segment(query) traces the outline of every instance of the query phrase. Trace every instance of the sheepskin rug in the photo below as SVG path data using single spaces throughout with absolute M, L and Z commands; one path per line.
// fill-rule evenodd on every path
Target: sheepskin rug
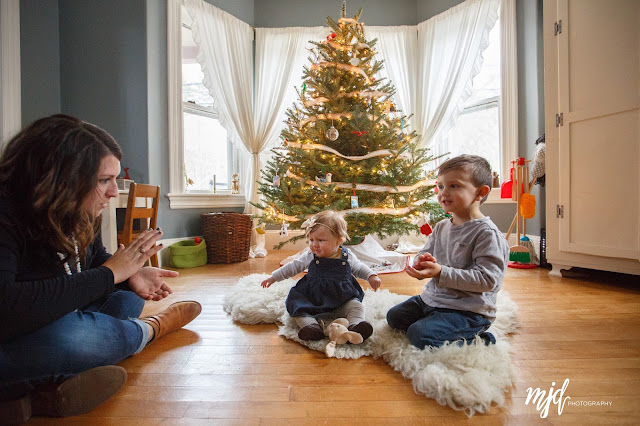
M 410 344 L 404 333 L 391 329 L 386 323 L 386 313 L 393 306 L 407 299 L 407 295 L 400 295 L 384 290 L 377 291 L 365 290 L 364 304 L 366 311 L 366 320 L 373 324 L 374 334 L 361 345 L 337 345 L 334 357 L 352 359 L 364 356 L 381 357 L 405 377 L 412 380 L 414 391 L 434 399 L 442 405 L 447 405 L 456 410 L 463 410 L 469 417 L 478 412 L 488 412 L 493 404 L 500 406 L 504 405 L 506 392 L 511 388 L 513 375 L 509 351 L 508 334 L 515 330 L 517 306 L 505 290 L 498 294 L 497 317 L 490 331 L 497 337 L 497 344 L 487 346 L 478 338 L 471 344 L 463 346 L 447 345 L 440 348 L 420 350 Z M 296 280 L 290 279 L 275 283 L 265 290 L 259 284 L 270 275 L 254 274 L 240 279 L 227 295 L 224 302 L 224 309 L 235 321 L 245 324 L 278 323 L 279 334 L 317 351 L 324 352 L 328 339 L 314 342 L 302 341 L 297 337 L 298 327 L 285 310 L 285 299 Z

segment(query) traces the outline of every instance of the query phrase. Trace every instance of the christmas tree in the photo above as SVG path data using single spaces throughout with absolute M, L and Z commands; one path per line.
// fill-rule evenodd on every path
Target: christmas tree
M 362 9 L 352 18 L 347 18 L 344 2 L 341 17 L 337 22 L 328 16 L 328 24 L 333 31 L 323 42 L 312 42 L 310 65 L 304 67 L 302 88 L 298 91 L 299 99 L 287 112 L 287 126 L 281 133 L 282 146 L 272 150 L 273 156 L 263 171 L 259 188 L 263 201 L 254 205 L 262 210 L 258 223 L 282 224 L 283 234 L 288 229 L 299 229 L 305 219 L 322 210 L 333 209 L 344 214 L 353 244 L 370 233 L 381 237 L 415 231 L 426 216 L 432 224 L 444 214 L 435 201 L 427 201 L 432 197 L 434 184 L 432 173 L 426 171 L 427 164 L 434 159 L 426 150 L 417 147 L 418 134 L 406 130 L 409 118 L 397 111 L 392 101 L 395 90 L 393 83 L 374 78 L 384 65 L 374 58 L 376 40 L 366 41 L 363 25 L 359 20 Z M 282 243 L 291 242 L 304 237 L 298 236 Z

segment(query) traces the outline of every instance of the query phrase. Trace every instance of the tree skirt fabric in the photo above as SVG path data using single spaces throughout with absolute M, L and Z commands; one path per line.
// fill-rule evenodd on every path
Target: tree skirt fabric
M 372 236 L 367 236 L 360 244 L 354 245 L 345 245 L 344 247 L 354 253 L 359 260 L 371 268 L 375 272 L 379 274 L 404 272 L 409 258 L 406 254 L 385 250 Z M 301 251 L 284 259 L 280 263 L 281 266 L 295 259 L 303 254 L 308 249 L 306 248 Z
M 514 332 L 517 326 L 516 317 L 517 306 L 506 291 L 499 292 L 497 303 L 497 317 L 490 330 L 498 338 L 495 345 L 486 346 L 479 338 L 471 344 L 463 346 L 454 344 L 432 349 L 420 350 L 410 344 L 404 333 L 391 329 L 386 322 L 386 314 L 391 307 L 410 297 L 393 293 L 385 289 L 377 291 L 366 290 L 363 301 L 366 311 L 366 320 L 373 325 L 374 334 L 361 345 L 337 345 L 334 357 L 352 359 L 364 356 L 381 357 L 398 372 L 412 381 L 415 392 L 434 399 L 442 405 L 447 405 L 456 410 L 463 410 L 468 416 L 489 411 L 492 405 L 503 406 L 505 402 L 505 394 L 512 386 L 513 375 L 508 335 Z M 233 320 L 245 324 L 274 323 L 278 325 L 279 334 L 317 351 L 324 352 L 328 339 L 313 342 L 303 341 L 297 338 L 298 327 L 285 310 L 285 299 L 296 280 L 289 279 L 276 283 L 265 289 L 259 284 L 269 276 L 265 274 L 254 274 L 241 278 L 226 296 L 223 307 Z

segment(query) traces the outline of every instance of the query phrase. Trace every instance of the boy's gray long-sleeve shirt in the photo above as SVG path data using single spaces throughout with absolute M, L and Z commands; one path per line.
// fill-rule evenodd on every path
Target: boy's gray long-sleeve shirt
M 497 294 L 501 287 L 508 263 L 509 249 L 506 239 L 489 217 L 471 220 L 461 225 L 453 225 L 450 219 L 443 220 L 436 225 L 425 246 L 418 254 L 429 252 L 442 267 L 439 277 L 431 279 L 424 288 L 421 297 L 426 304 L 432 307 L 462 310 L 482 314 L 492 321 L 495 319 Z

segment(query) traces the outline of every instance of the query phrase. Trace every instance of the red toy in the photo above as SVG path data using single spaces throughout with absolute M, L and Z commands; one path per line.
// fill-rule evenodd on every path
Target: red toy
M 433 231 L 431 227 L 428 223 L 426 223 L 420 227 L 420 232 L 425 235 L 427 236 L 431 234 Z
M 513 181 L 514 163 L 512 160 L 512 166 L 510 170 L 510 177 L 509 179 L 504 181 L 501 186 L 501 198 L 505 199 L 510 198 L 512 198 L 512 189 Z

